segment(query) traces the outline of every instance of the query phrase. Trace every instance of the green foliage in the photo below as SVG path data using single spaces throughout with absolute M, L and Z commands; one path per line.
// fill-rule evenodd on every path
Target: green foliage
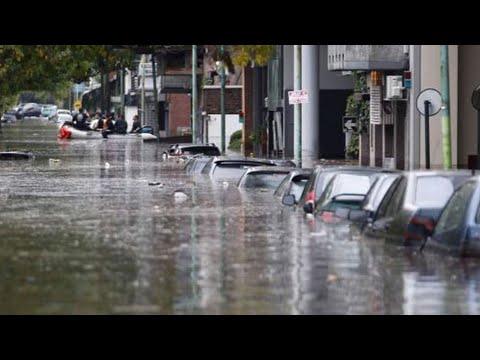
M 229 150 L 238 151 L 242 150 L 241 149 L 242 139 L 242 130 L 238 130 L 231 135 L 230 140 L 229 146 Z
M 368 100 L 364 100 L 360 95 L 364 93 L 368 92 L 367 81 L 367 77 L 365 73 L 353 72 L 354 80 L 354 89 L 355 93 L 349 96 L 347 99 L 345 114 L 347 116 L 354 116 L 358 118 L 359 130 L 362 132 L 368 129 L 370 118 L 370 105 Z M 359 133 L 353 133 L 351 139 L 349 146 L 346 149 L 346 157 L 356 159 L 359 155 Z
M 125 49 L 115 50 L 112 46 L 106 45 L 0 45 L 0 96 L 13 96 L 22 91 L 43 91 L 62 92 L 73 82 L 80 83 L 99 73 L 106 73 L 124 66 L 129 66 L 133 58 L 132 51 Z
M 232 59 L 234 63 L 240 66 L 257 65 L 261 66 L 265 66 L 275 53 L 275 45 L 232 45 L 231 47 Z

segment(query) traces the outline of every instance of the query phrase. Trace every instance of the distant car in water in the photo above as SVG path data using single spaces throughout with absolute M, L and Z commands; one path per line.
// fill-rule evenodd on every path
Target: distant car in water
M 441 214 L 436 225 L 432 236 L 428 240 L 426 244 L 426 248 L 433 248 L 445 251 L 461 256 L 480 256 L 480 177 L 474 177 L 466 182 L 453 193 Z
M 196 144 L 198 145 L 190 144 L 174 144 L 169 147 L 168 151 L 164 153 L 164 157 L 187 156 L 191 156 L 201 154 L 209 156 L 220 156 L 221 154 L 219 148 L 214 144 Z
M 203 169 L 210 160 L 212 158 L 208 156 L 199 155 L 195 155 L 188 160 L 184 168 L 187 174 L 191 175 L 196 174 L 200 174 Z
M 376 171 L 372 170 L 368 172 L 345 172 L 334 175 L 327 185 L 321 196 L 316 204 L 315 212 L 325 219 L 331 218 L 340 210 L 360 210 L 368 192 L 377 179 L 378 175 Z
M 290 171 L 289 175 L 282 181 L 274 192 L 274 196 L 284 205 L 289 206 L 293 206 L 297 204 L 308 181 L 309 180 L 313 170 L 311 169 L 296 169 Z
M 56 105 L 43 105 L 41 108 L 41 117 L 45 118 L 49 120 L 52 120 L 55 116 L 57 112 L 57 108 L 58 109 Z
M 203 169 L 202 174 L 208 175 L 215 180 L 224 179 L 222 180 L 238 181 L 249 167 L 265 166 L 277 166 L 277 164 L 271 160 L 266 159 L 244 158 L 213 157 L 212 157 Z
M 36 117 L 40 117 L 42 113 L 42 109 L 41 108 L 38 104 L 34 103 L 28 103 L 23 106 L 21 112 L 21 117 L 24 118 Z
M 313 213 L 320 198 L 321 197 L 326 186 L 335 174 L 356 172 L 361 173 L 370 173 L 373 171 L 379 173 L 392 173 L 395 171 L 381 168 L 354 166 L 316 166 L 314 169 L 310 179 L 306 185 L 298 204 L 299 206 L 303 207 L 305 213 Z
M 250 168 L 244 172 L 237 185 L 241 189 L 271 189 L 273 192 L 283 180 L 287 177 L 291 170 L 292 169 L 288 167 L 272 166 L 259 166 Z
M 63 109 L 57 109 L 56 114 L 53 119 L 58 123 L 71 122 L 73 121 L 73 117 L 70 111 L 71 110 Z
M 3 114 L 1 118 L 1 122 L 5 123 L 14 122 L 17 120 L 16 115 L 16 111 L 15 109 L 11 109 L 9 110 L 8 110 Z
M 416 245 L 432 234 L 435 224 L 447 202 L 454 191 L 471 177 L 470 172 L 466 171 L 415 171 L 402 174 L 387 191 L 381 203 L 375 216 L 365 228 L 365 232 L 368 236 L 387 238 L 401 242 L 405 245 Z

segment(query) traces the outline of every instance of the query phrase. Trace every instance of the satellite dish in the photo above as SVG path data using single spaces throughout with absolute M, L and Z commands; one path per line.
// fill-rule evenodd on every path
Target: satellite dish
M 480 85 L 473 91 L 471 100 L 472 104 L 472 105 L 476 110 L 480 111 Z
M 437 90 L 432 88 L 428 88 L 421 91 L 417 98 L 416 105 L 419 112 L 423 115 L 425 115 L 425 101 L 428 101 L 430 103 L 429 110 L 429 115 L 432 116 L 437 114 L 441 110 L 442 106 L 442 100 L 440 92 Z

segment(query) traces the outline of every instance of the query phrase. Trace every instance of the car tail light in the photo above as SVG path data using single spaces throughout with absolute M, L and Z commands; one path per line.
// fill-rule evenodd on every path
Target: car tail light
M 315 197 L 315 191 L 310 191 L 309 193 L 308 191 L 306 198 L 306 202 L 310 202 L 314 203 Z

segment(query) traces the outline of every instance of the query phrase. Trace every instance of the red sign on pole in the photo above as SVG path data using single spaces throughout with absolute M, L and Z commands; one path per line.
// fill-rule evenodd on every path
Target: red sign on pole
M 297 90 L 293 91 L 289 91 L 288 93 L 289 99 L 289 104 L 292 105 L 299 104 L 308 103 L 308 94 L 307 90 Z

